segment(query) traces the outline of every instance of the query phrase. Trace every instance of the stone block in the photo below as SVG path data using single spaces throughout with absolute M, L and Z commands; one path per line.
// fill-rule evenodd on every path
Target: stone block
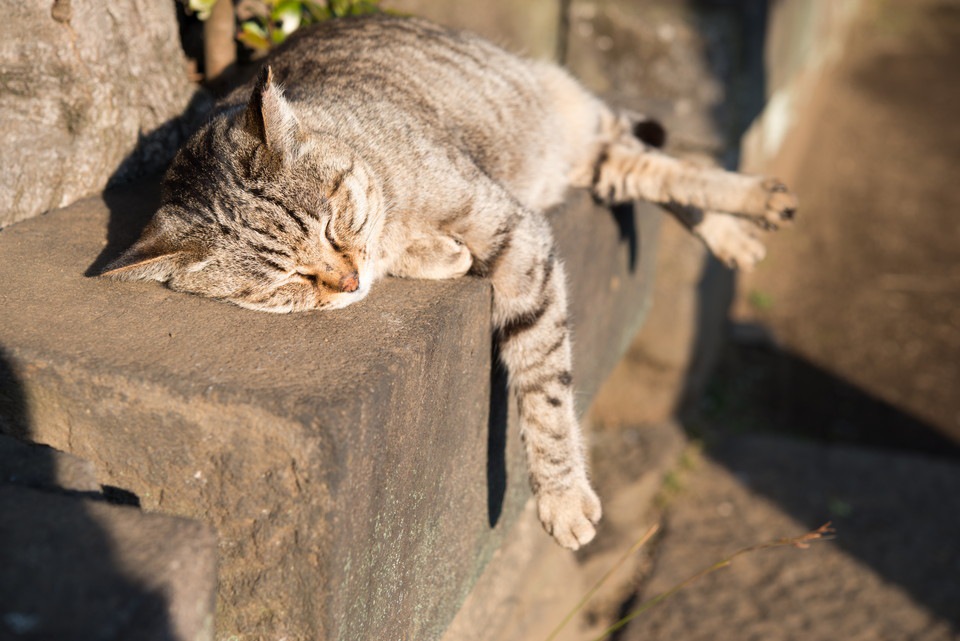
M 97 479 L 96 470 L 91 462 L 46 446 L 23 443 L 11 437 L 0 435 L 0 485 L 8 484 L 43 489 L 63 490 L 82 493 L 99 494 L 101 489 Z
M 134 641 L 207 641 L 213 639 L 213 610 L 216 581 L 216 537 L 210 528 L 194 521 L 155 514 L 142 514 L 138 509 L 7 485 L 0 485 L 0 564 L 0 639 L 83 641 L 94 639 Z
M 16 434 L 93 460 L 105 483 L 134 492 L 145 509 L 198 518 L 216 527 L 221 539 L 217 637 L 244 639 L 439 639 L 530 495 L 512 410 L 505 401 L 503 374 L 491 366 L 490 289 L 486 281 L 468 278 L 445 282 L 384 281 L 366 300 L 340 311 L 277 316 L 165 290 L 155 283 L 117 283 L 83 276 L 87 268 L 116 254 L 157 205 L 154 182 L 86 201 L 0 231 L 0 344 L 20 397 L 7 405 L 25 408 Z M 575 333 L 575 384 L 584 407 L 623 352 L 646 312 L 659 218 L 644 207 L 611 214 L 580 194 L 553 217 L 561 253 L 568 266 Z

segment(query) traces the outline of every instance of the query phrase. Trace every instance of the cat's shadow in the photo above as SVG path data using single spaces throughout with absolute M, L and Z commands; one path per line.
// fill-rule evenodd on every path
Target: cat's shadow
M 106 265 L 134 243 L 138 239 L 160 204 L 160 174 L 142 178 L 131 184 L 107 189 L 103 194 L 103 199 L 109 211 L 109 218 L 106 231 L 106 243 L 99 254 L 85 271 L 84 275 L 89 277 L 98 276 Z
M 499 351 L 494 340 L 491 357 L 490 388 L 488 422 L 487 472 L 487 497 L 489 526 L 493 529 L 498 524 L 503 508 L 507 483 L 506 447 L 509 412 L 509 399 L 507 373 L 500 361 Z
M 98 276 L 104 267 L 137 240 L 159 206 L 161 198 L 161 177 L 174 155 L 175 150 L 193 134 L 212 113 L 213 101 L 211 94 L 203 89 L 198 89 L 180 114 L 176 115 L 148 133 L 140 135 L 136 145 L 119 164 L 108 179 L 103 199 L 109 211 L 106 235 L 106 244 L 93 262 L 84 272 L 84 276 Z

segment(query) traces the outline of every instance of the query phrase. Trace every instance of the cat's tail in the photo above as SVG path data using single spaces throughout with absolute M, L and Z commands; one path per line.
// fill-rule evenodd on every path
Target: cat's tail
M 660 122 L 643 114 L 632 111 L 626 110 L 621 113 L 628 121 L 630 130 L 635 138 L 647 145 L 661 150 L 665 145 L 667 140 L 667 131 Z

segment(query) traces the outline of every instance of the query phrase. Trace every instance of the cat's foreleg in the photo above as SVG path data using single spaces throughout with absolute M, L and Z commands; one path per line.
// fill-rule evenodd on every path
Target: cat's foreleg
M 472 266 L 473 258 L 465 244 L 457 238 L 438 231 L 415 236 L 393 262 L 388 270 L 390 274 L 397 277 L 435 280 L 457 278 L 466 274 Z
M 536 497 L 539 517 L 545 529 L 564 547 L 576 549 L 593 539 L 601 513 L 600 503 L 588 480 L 584 445 L 575 409 L 571 372 L 572 360 L 563 265 L 556 256 L 550 228 L 543 214 L 522 210 L 517 205 L 516 211 L 500 221 L 497 233 L 475 253 L 475 270 L 490 277 L 493 287 L 493 319 L 498 332 L 501 356 L 508 371 L 511 387 L 518 399 L 521 424 L 521 437 L 525 448 L 532 489 Z
M 767 227 L 775 227 L 792 219 L 797 207 L 797 199 L 780 181 L 770 178 L 747 175 L 704 167 L 669 156 L 645 145 L 635 138 L 624 136 L 603 146 L 594 166 L 591 189 L 596 197 L 608 203 L 619 203 L 641 199 L 665 205 L 676 205 L 748 217 Z

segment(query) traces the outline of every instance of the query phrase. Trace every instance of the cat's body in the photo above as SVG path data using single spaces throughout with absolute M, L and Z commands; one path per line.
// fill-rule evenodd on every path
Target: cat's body
M 221 102 L 212 120 L 179 153 L 166 177 L 163 204 L 140 241 L 106 269 L 109 275 L 124 279 L 154 278 L 180 290 L 225 299 L 249 308 L 281 312 L 342 307 L 362 298 L 380 277 L 453 278 L 472 272 L 492 279 L 493 313 L 503 359 L 520 403 L 523 438 L 542 523 L 561 544 L 574 549 L 592 539 L 601 504 L 588 483 L 583 448 L 574 406 L 563 266 L 556 254 L 544 211 L 560 201 L 570 185 L 588 188 L 601 200 L 612 202 L 644 198 L 669 205 L 723 259 L 746 266 L 759 258 L 762 248 L 738 219 L 701 210 L 718 210 L 750 217 L 767 226 L 791 217 L 796 202 L 777 182 L 693 167 L 659 153 L 632 135 L 637 119 L 614 113 L 555 65 L 520 59 L 477 37 L 409 19 L 380 17 L 333 21 L 297 35 L 271 56 L 255 86 L 241 88 Z

